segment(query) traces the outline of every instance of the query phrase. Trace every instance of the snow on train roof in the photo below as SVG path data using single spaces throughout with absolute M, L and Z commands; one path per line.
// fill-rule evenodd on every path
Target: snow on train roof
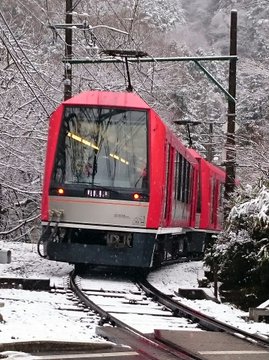
M 89 105 L 93 106 L 116 107 L 125 107 L 139 109 L 150 109 L 149 105 L 138 95 L 134 93 L 126 92 L 99 91 L 87 91 L 76 95 L 69 99 L 63 102 L 64 105 Z

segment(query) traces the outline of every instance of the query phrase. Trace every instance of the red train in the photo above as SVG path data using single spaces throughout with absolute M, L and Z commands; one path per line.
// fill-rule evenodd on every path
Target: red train
M 62 103 L 51 116 L 48 137 L 42 201 L 42 221 L 43 231 L 39 244 L 43 243 L 43 255 L 48 259 L 72 263 L 78 265 L 84 264 L 148 269 L 189 254 L 202 254 L 205 242 L 212 234 L 220 231 L 222 219 L 222 195 L 225 178 L 225 172 L 205 160 L 192 149 L 186 148 L 179 139 L 150 107 L 137 94 L 125 92 L 97 91 L 89 91 L 80 94 Z

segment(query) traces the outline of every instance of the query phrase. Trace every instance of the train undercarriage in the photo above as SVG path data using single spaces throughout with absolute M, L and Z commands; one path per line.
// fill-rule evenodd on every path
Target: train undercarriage
M 68 262 L 78 267 L 87 265 L 92 266 L 100 266 L 134 268 L 148 270 L 162 266 L 169 263 L 178 262 L 184 258 L 202 258 L 205 245 L 210 236 L 208 233 L 199 231 L 195 232 L 191 231 L 185 233 L 174 235 L 169 234 L 155 235 L 157 233 L 112 231 L 87 229 L 60 227 L 56 227 L 48 226 L 43 228 L 43 233 L 39 242 L 38 250 L 40 255 L 50 260 Z M 43 251 L 41 255 L 40 244 L 43 244 Z

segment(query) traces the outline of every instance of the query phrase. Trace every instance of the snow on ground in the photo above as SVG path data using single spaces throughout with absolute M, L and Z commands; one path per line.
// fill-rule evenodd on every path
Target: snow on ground
M 0 323 L 0 342 L 37 340 L 90 341 L 99 341 L 95 334 L 96 320 L 94 316 L 88 313 L 59 310 L 69 308 L 72 304 L 65 294 L 39 291 L 30 291 L 15 289 L 0 289 L 0 302 L 4 303 L 4 307 L 0 308 L 0 312 L 3 316 L 4 322 Z M 61 282 L 65 285 L 65 279 L 73 268 L 70 264 L 49 261 L 39 257 L 37 250 L 36 244 L 16 243 L 6 243 L 0 240 L 0 250 L 11 250 L 11 264 L 0 264 L 0 277 L 17 277 L 51 279 L 52 283 L 56 281 Z
M 181 264 L 177 264 L 162 268 L 154 271 L 149 274 L 148 279 L 156 287 L 161 289 L 165 289 L 169 292 L 175 292 L 179 287 L 186 288 L 198 288 L 198 279 L 202 278 L 204 273 L 203 269 L 203 265 L 202 261 L 195 261 L 193 262 L 185 262 Z
M 64 311 L 73 304 L 68 298 L 66 294 L 31 291 L 16 289 L 0 289 L 0 302 L 4 302 L 4 307 L 0 308 L 0 312 L 5 322 L 0 323 L 0 342 L 31 340 L 47 340 L 84 341 L 103 341 L 95 335 L 97 320 L 94 314 L 75 311 Z M 50 278 L 51 282 L 61 282 L 65 287 L 65 280 L 73 267 L 68 264 L 50 261 L 40 258 L 36 249 L 36 244 L 14 243 L 0 241 L 0 250 L 11 250 L 11 264 L 0 264 L 0 277 Z M 149 276 L 150 282 L 161 290 L 174 293 L 179 287 L 188 288 L 198 287 L 198 279 L 202 273 L 202 262 L 192 262 L 174 265 L 152 272 Z M 269 324 L 248 322 L 244 320 L 248 314 L 226 304 L 217 304 L 212 301 L 200 300 L 191 301 L 186 299 L 181 299 L 185 304 L 191 306 L 195 305 L 199 311 L 205 311 L 215 317 L 251 332 L 259 332 L 269 335 Z M 100 290 L 102 287 L 102 279 L 100 279 Z
M 269 337 L 269 324 L 263 323 L 256 323 L 252 321 L 247 321 L 249 313 L 242 311 L 231 304 L 218 304 L 213 301 L 205 300 L 189 300 L 185 298 L 181 298 L 180 300 L 184 305 L 195 308 L 199 311 L 230 325 L 241 329 L 250 333 L 264 334 Z M 198 262 L 190 262 L 173 265 L 168 268 L 160 269 L 149 274 L 148 280 L 157 288 L 168 293 L 172 293 L 177 292 L 179 288 L 184 288 L 189 289 L 198 287 L 198 279 L 203 278 L 203 265 L 202 260 Z M 213 289 L 208 289 L 208 293 L 213 295 Z

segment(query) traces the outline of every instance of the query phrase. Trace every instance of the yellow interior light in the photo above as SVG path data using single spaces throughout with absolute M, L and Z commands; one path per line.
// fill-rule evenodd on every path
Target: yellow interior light
M 73 133 L 69 132 L 68 132 L 67 136 L 77 141 L 82 143 L 87 146 L 91 147 L 97 150 L 99 150 L 99 147 L 98 147 L 89 141 Z
M 111 153 L 110 152 L 109 156 L 127 165 L 129 165 L 129 162 L 123 158 L 122 158 L 115 154 Z
M 68 132 L 67 135 L 69 137 L 76 141 L 80 142 L 85 145 L 91 147 L 96 150 L 99 150 L 99 147 L 94 144 L 86 139 L 83 138 L 71 132 Z M 108 154 L 114 159 L 121 162 L 126 165 L 129 165 L 129 161 L 115 154 L 112 153 Z

